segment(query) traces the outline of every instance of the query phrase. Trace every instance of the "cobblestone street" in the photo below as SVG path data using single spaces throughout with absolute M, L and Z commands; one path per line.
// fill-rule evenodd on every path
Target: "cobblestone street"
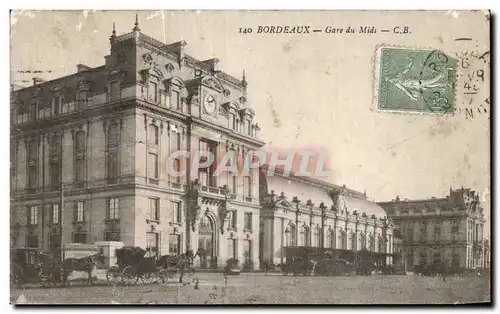
M 224 279 L 221 274 L 213 273 L 195 275 L 199 282 L 196 290 L 193 283 L 183 285 L 173 281 L 166 284 L 137 284 L 131 287 L 114 287 L 102 282 L 93 286 L 73 283 L 69 288 L 27 288 L 24 293 L 27 303 L 62 303 L 66 304 L 101 303 L 105 304 L 118 303 L 195 304 L 211 303 L 270 304 L 313 303 L 328 304 L 405 304 L 412 303 L 421 304 L 490 302 L 490 283 L 488 277 L 453 277 L 444 282 L 439 277 L 403 276 L 384 276 L 376 275 L 369 277 L 358 276 L 336 277 L 284 277 L 280 275 L 248 274 L 228 277 L 227 286 L 224 290 Z M 15 301 L 23 291 L 20 289 L 11 289 L 11 297 Z

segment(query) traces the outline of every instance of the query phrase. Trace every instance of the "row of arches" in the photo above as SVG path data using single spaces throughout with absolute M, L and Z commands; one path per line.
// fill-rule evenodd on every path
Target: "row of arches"
M 322 233 L 320 227 L 315 228 L 311 231 L 310 227 L 306 225 L 300 226 L 298 232 L 296 227 L 294 224 L 290 223 L 285 230 L 284 235 L 284 246 L 309 246 L 330 248 L 334 249 L 355 250 L 367 249 L 367 250 L 375 252 L 384 252 L 384 246 L 386 239 L 380 234 L 376 234 L 360 232 L 356 233 L 352 231 L 348 233 L 346 230 L 335 230 L 330 227 L 324 232 L 325 239 L 323 245 L 321 242 Z

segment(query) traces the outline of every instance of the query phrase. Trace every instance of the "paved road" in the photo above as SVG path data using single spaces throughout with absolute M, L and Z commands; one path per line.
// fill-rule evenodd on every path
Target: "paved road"
M 196 290 L 194 284 L 183 285 L 175 282 L 164 284 L 138 284 L 132 287 L 119 286 L 115 287 L 104 284 L 89 286 L 79 284 L 66 288 L 25 289 L 24 295 L 28 302 L 51 304 L 60 303 L 71 304 L 94 303 L 148 303 L 177 304 L 230 303 L 249 304 L 256 303 L 277 304 L 303 303 L 342 304 L 359 304 L 454 303 L 490 302 L 490 283 L 487 277 L 462 277 L 449 278 L 445 283 L 439 278 L 412 276 L 382 276 L 378 275 L 367 277 L 360 276 L 338 277 L 288 277 L 259 274 L 244 274 L 228 277 L 227 285 L 224 289 L 224 279 L 221 274 L 211 273 L 209 274 L 197 274 L 198 284 Z M 10 294 L 15 301 L 23 291 L 19 289 L 13 289 Z

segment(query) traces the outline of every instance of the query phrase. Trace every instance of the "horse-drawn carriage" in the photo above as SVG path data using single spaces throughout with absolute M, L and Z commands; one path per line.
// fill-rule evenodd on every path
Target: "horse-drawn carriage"
M 134 285 L 140 278 L 143 283 L 150 282 L 165 283 L 170 279 L 178 272 L 180 273 L 180 281 L 182 281 L 182 277 L 185 272 L 189 274 L 194 274 L 194 270 L 192 267 L 192 261 L 187 254 L 183 254 L 174 256 L 165 255 L 158 258 L 156 256 L 146 257 L 146 251 L 139 247 L 125 247 L 116 250 L 117 266 L 113 266 L 108 269 L 106 276 L 107 280 L 110 284 L 117 285 L 121 284 L 128 285 Z
M 55 284 L 60 281 L 61 275 L 61 264 L 59 259 L 39 249 L 33 248 L 17 248 L 10 250 L 10 257 L 11 261 L 10 266 L 10 281 L 12 285 L 37 284 L 44 286 Z

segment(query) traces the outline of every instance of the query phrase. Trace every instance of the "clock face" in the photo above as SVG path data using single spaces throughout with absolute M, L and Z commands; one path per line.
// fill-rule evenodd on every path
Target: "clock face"
M 205 99 L 204 103 L 204 107 L 207 113 L 211 115 L 213 115 L 216 111 L 216 102 L 215 98 L 211 95 L 208 95 Z

